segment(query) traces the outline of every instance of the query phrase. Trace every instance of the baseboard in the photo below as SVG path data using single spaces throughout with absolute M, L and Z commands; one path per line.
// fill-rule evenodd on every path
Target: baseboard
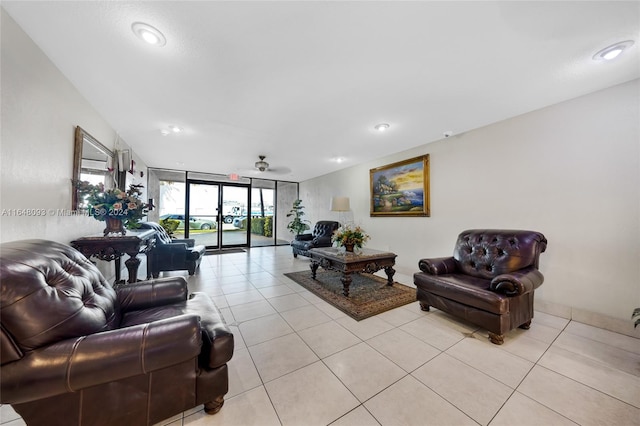
M 629 319 L 622 319 L 595 312 L 546 301 L 536 298 L 535 303 L 535 310 L 552 315 L 557 316 L 600 328 L 640 339 L 640 327 L 634 328 L 631 318 L 631 312 L 629 312 Z

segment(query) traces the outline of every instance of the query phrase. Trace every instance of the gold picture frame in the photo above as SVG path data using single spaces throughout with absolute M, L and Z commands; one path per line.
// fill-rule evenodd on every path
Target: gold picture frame
M 421 156 L 376 168 L 370 170 L 370 216 L 419 216 L 430 217 L 429 174 L 430 161 L 429 154 Z

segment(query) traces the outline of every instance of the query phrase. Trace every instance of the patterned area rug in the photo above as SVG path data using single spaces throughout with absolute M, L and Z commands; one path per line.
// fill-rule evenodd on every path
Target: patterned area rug
M 349 288 L 349 298 L 342 295 L 343 287 L 341 280 L 341 273 L 318 268 L 316 280 L 311 278 L 311 271 L 303 271 L 283 274 L 356 320 L 361 320 L 412 302 L 416 302 L 416 289 L 396 282 L 391 286 L 387 286 L 387 280 L 371 274 L 352 274 L 352 282 Z

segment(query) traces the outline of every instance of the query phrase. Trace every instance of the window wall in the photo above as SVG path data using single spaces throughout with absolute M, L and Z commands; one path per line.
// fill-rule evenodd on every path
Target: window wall
M 288 245 L 293 237 L 286 228 L 289 220 L 286 216 L 298 194 L 298 183 L 261 179 L 241 178 L 233 181 L 224 175 L 157 169 L 150 168 L 148 174 L 148 195 L 154 200 L 155 208 L 149 212 L 148 220 L 158 222 L 165 217 L 176 220 L 180 223 L 173 236 L 177 238 L 192 238 L 212 249 L 228 247 L 251 247 L 281 245 Z

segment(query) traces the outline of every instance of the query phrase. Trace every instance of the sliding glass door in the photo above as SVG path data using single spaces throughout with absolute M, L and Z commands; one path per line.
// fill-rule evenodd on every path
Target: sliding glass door
M 186 220 L 191 224 L 187 232 L 187 237 L 194 239 L 196 244 L 204 245 L 209 249 L 218 249 L 226 247 L 243 246 L 248 246 L 248 234 L 246 226 L 242 227 L 242 219 L 246 219 L 249 194 L 249 186 L 224 184 L 205 181 L 198 181 L 188 180 L 187 193 L 188 214 Z

